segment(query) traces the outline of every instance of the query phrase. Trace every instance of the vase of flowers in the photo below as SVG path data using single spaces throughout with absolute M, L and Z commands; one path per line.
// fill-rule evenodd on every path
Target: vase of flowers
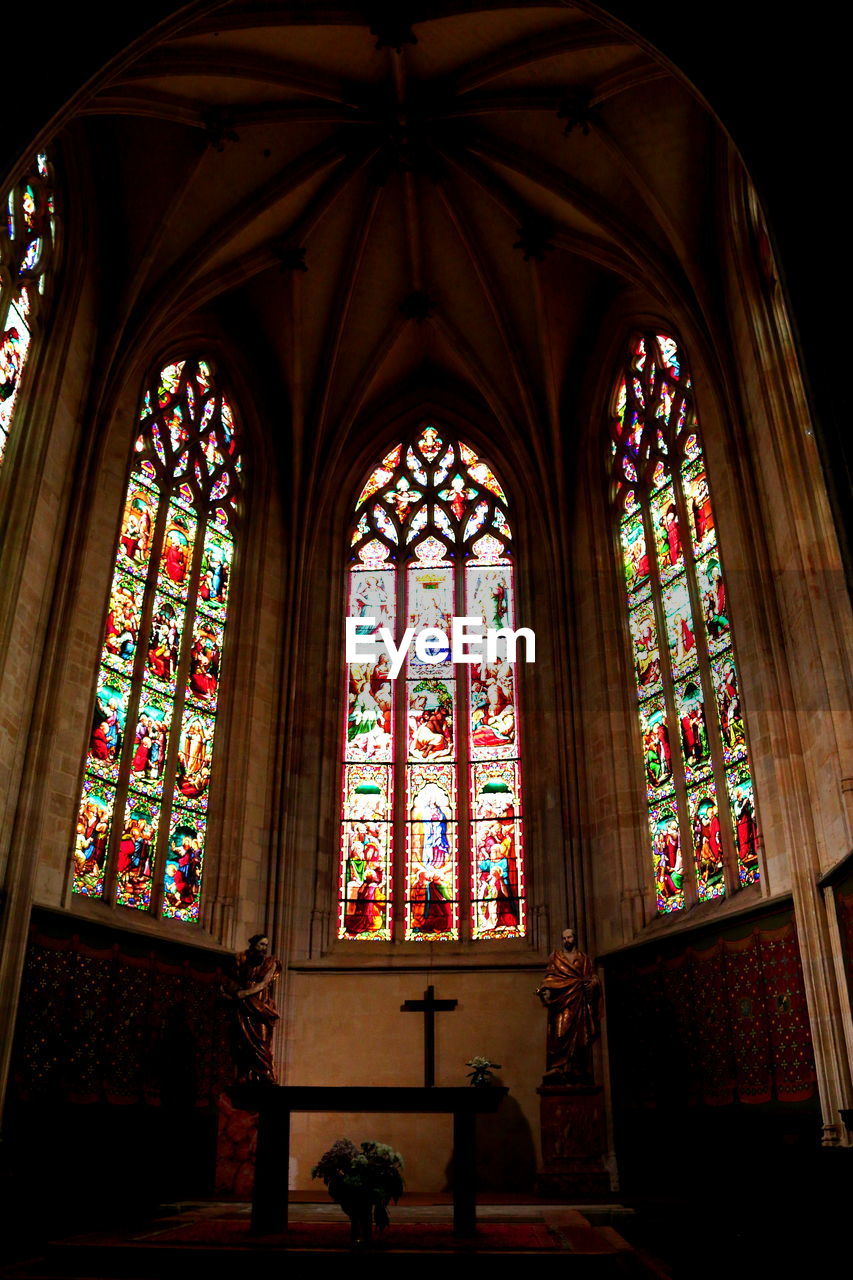
M 323 1179 L 331 1196 L 350 1218 L 353 1247 L 367 1247 L 371 1243 L 373 1227 L 380 1231 L 389 1224 L 387 1205 L 392 1199 L 396 1204 L 404 1188 L 402 1175 L 403 1163 L 401 1156 L 388 1145 L 372 1142 L 362 1142 L 360 1148 L 347 1139 L 338 1139 L 312 1170 L 312 1177 Z
M 501 1069 L 501 1064 L 494 1063 L 484 1056 L 477 1055 L 465 1064 L 473 1069 L 468 1074 L 470 1084 L 475 1087 L 483 1087 L 490 1086 L 493 1078 L 492 1069 Z

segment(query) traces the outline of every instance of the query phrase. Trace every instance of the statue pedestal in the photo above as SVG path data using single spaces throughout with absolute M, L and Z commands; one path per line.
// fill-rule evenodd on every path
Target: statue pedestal
M 258 1121 L 258 1114 L 236 1109 L 227 1094 L 223 1093 L 218 1098 L 218 1133 L 215 1187 L 216 1195 L 243 1201 L 251 1200 L 254 1184 Z
M 543 1166 L 536 1183 L 539 1195 L 593 1195 L 610 1191 L 610 1178 L 605 1165 L 607 1150 L 606 1127 L 601 1087 L 592 1085 L 542 1085 L 536 1090 L 540 1096 L 540 1116 Z

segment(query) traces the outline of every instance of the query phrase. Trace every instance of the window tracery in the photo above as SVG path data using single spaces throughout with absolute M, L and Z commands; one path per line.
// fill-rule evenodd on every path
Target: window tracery
M 679 344 L 666 334 L 646 332 L 632 338 L 614 396 L 610 425 L 611 499 L 617 520 L 649 814 L 649 830 L 659 912 L 665 913 L 718 897 L 757 880 L 759 835 L 745 723 L 720 551 L 692 385 Z
M 236 533 L 241 509 L 242 473 L 238 429 L 231 406 L 209 362 L 190 358 L 166 365 L 145 389 L 115 559 L 73 856 L 73 893 L 190 922 L 198 919 L 221 671 Z
M 428 663 L 411 648 L 398 680 L 392 680 L 387 658 L 348 665 L 344 746 L 338 937 L 353 940 L 388 940 L 396 933 L 407 941 L 451 941 L 525 936 L 525 908 L 518 703 L 515 670 L 504 649 L 462 667 L 452 663 L 450 651 L 433 646 Z M 355 630 L 366 637 L 387 626 L 398 644 L 405 629 L 434 627 L 450 636 L 453 616 L 475 618 L 491 628 L 515 627 L 513 544 L 506 494 L 491 469 L 466 443 L 449 439 L 433 425 L 424 425 L 413 439 L 396 444 L 371 474 L 358 499 L 350 540 L 347 610 L 349 617 L 366 619 Z

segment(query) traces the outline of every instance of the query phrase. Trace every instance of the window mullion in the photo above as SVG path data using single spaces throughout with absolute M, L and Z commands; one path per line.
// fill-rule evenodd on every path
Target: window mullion
M 699 426 L 683 352 L 673 336 L 649 331 L 634 333 L 610 409 L 611 494 L 618 513 L 623 570 L 628 586 L 629 624 L 634 646 L 644 766 L 652 819 L 650 824 L 661 912 L 675 910 L 689 896 L 670 880 L 675 811 L 667 799 L 668 813 L 652 809 L 666 779 L 667 755 L 682 841 L 682 884 L 693 901 L 711 901 L 757 880 L 760 833 L 727 603 Z M 665 713 L 674 731 L 669 752 L 659 723 Z M 653 625 L 659 634 L 658 675 L 654 677 Z M 683 863 L 689 849 L 690 869 Z
M 674 677 L 670 660 L 667 626 L 662 603 L 661 582 L 657 546 L 651 519 L 648 493 L 643 493 L 640 500 L 643 519 L 645 543 L 649 560 L 651 594 L 658 638 L 658 651 L 661 668 L 661 681 L 668 726 L 672 726 L 670 741 L 673 785 L 675 792 L 682 856 L 682 871 L 685 889 L 685 909 L 695 905 L 698 900 L 698 891 L 692 829 L 689 819 L 686 778 L 683 764 L 677 712 L 674 695 Z
M 98 699 L 107 699 L 93 714 L 75 841 L 73 891 L 148 913 L 196 920 L 206 825 L 217 691 L 234 546 L 229 524 L 242 491 L 234 415 L 207 361 L 190 358 L 167 364 L 144 388 L 135 447 L 136 460 L 125 491 L 125 514 L 114 560 L 108 619 L 99 664 Z M 179 808 L 197 825 L 183 833 L 183 854 L 177 862 L 175 911 L 163 888 L 172 838 L 168 821 Z M 199 648 L 199 720 L 194 726 L 192 766 L 182 773 L 181 726 L 195 677 L 195 652 Z M 105 864 L 101 852 L 108 820 L 112 822 Z
M 686 535 L 682 540 L 685 551 L 685 569 L 694 623 L 694 636 L 704 704 L 706 708 L 705 723 L 709 741 L 717 799 L 717 813 L 724 845 L 724 876 L 727 895 L 739 888 L 736 867 L 735 845 L 727 794 L 725 769 L 719 733 L 716 697 L 710 672 L 710 665 L 701 599 L 698 590 L 692 528 L 690 523 L 679 470 L 673 466 L 672 475 L 680 525 Z
M 174 785 L 177 757 L 180 746 L 182 717 L 184 708 L 198 601 L 198 591 L 204 552 L 207 520 L 199 514 L 183 624 L 181 651 L 175 679 L 175 694 L 173 700 L 166 759 L 163 772 L 163 787 L 157 838 L 153 859 L 155 874 L 152 886 L 151 913 L 160 917 L 162 908 L 166 859 L 174 794 Z
M 114 906 L 118 871 L 118 851 L 124 828 L 124 816 L 130 784 L 131 763 L 135 746 L 135 735 L 133 727 L 137 722 L 139 707 L 142 696 L 148 637 L 150 632 L 168 511 L 169 494 L 166 485 L 160 485 L 158 476 L 158 507 L 147 572 L 143 602 L 138 631 L 137 647 L 130 682 L 130 691 L 124 725 L 124 739 L 113 808 L 112 827 L 106 862 L 107 870 L 104 892 L 104 899 Z
M 474 559 L 484 570 L 496 564 L 507 577 L 496 590 L 495 607 L 511 592 L 510 529 L 505 513 L 507 499 L 492 471 L 466 443 L 445 440 L 430 423 L 410 443 L 399 442 L 367 478 L 357 502 L 350 546 L 360 569 L 388 573 L 388 552 L 395 563 L 398 641 L 410 622 L 446 630 L 452 617 L 465 613 L 467 559 Z M 405 937 L 429 942 L 473 940 L 475 892 L 471 882 L 475 846 L 474 753 L 468 735 L 472 728 L 470 680 L 448 663 L 406 655 L 393 723 L 395 753 L 392 773 L 397 789 L 391 811 L 397 850 L 392 864 L 401 887 L 394 895 L 394 916 Z M 505 767 L 506 743 L 512 741 L 514 707 L 492 731 L 496 759 L 484 761 L 484 809 L 491 811 L 496 830 L 486 832 L 497 878 L 488 898 L 495 898 L 493 936 L 519 937 L 515 882 L 523 883 L 518 836 L 520 822 L 510 795 L 519 769 Z M 491 705 L 497 717 L 503 691 L 493 676 Z M 370 732 L 370 715 L 363 715 L 364 729 L 353 719 L 353 739 Z M 367 899 L 345 867 L 348 894 Z M 341 936 L 368 936 L 368 930 L 342 927 Z M 351 752 L 371 750 L 369 737 Z M 486 766 L 494 768 L 495 777 L 485 777 Z M 473 554 L 464 554 L 470 540 Z

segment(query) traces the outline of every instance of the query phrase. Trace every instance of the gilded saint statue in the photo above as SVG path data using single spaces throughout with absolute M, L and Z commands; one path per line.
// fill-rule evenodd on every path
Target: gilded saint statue
M 235 1005 L 234 1048 L 239 1083 L 277 1083 L 272 1054 L 272 1040 L 275 1024 L 280 1016 L 273 1001 L 271 989 L 282 971 L 281 963 L 269 953 L 269 938 L 264 934 L 258 934 L 249 939 L 248 949 L 235 955 L 233 974 L 227 993 Z
M 545 976 L 536 993 L 548 1012 L 547 1053 L 547 1068 L 542 1080 L 554 1084 L 593 1084 L 591 1055 L 592 1045 L 600 1031 L 601 988 L 590 957 L 577 948 L 575 930 L 569 926 L 562 932 L 562 947 L 552 952 L 548 960 Z

